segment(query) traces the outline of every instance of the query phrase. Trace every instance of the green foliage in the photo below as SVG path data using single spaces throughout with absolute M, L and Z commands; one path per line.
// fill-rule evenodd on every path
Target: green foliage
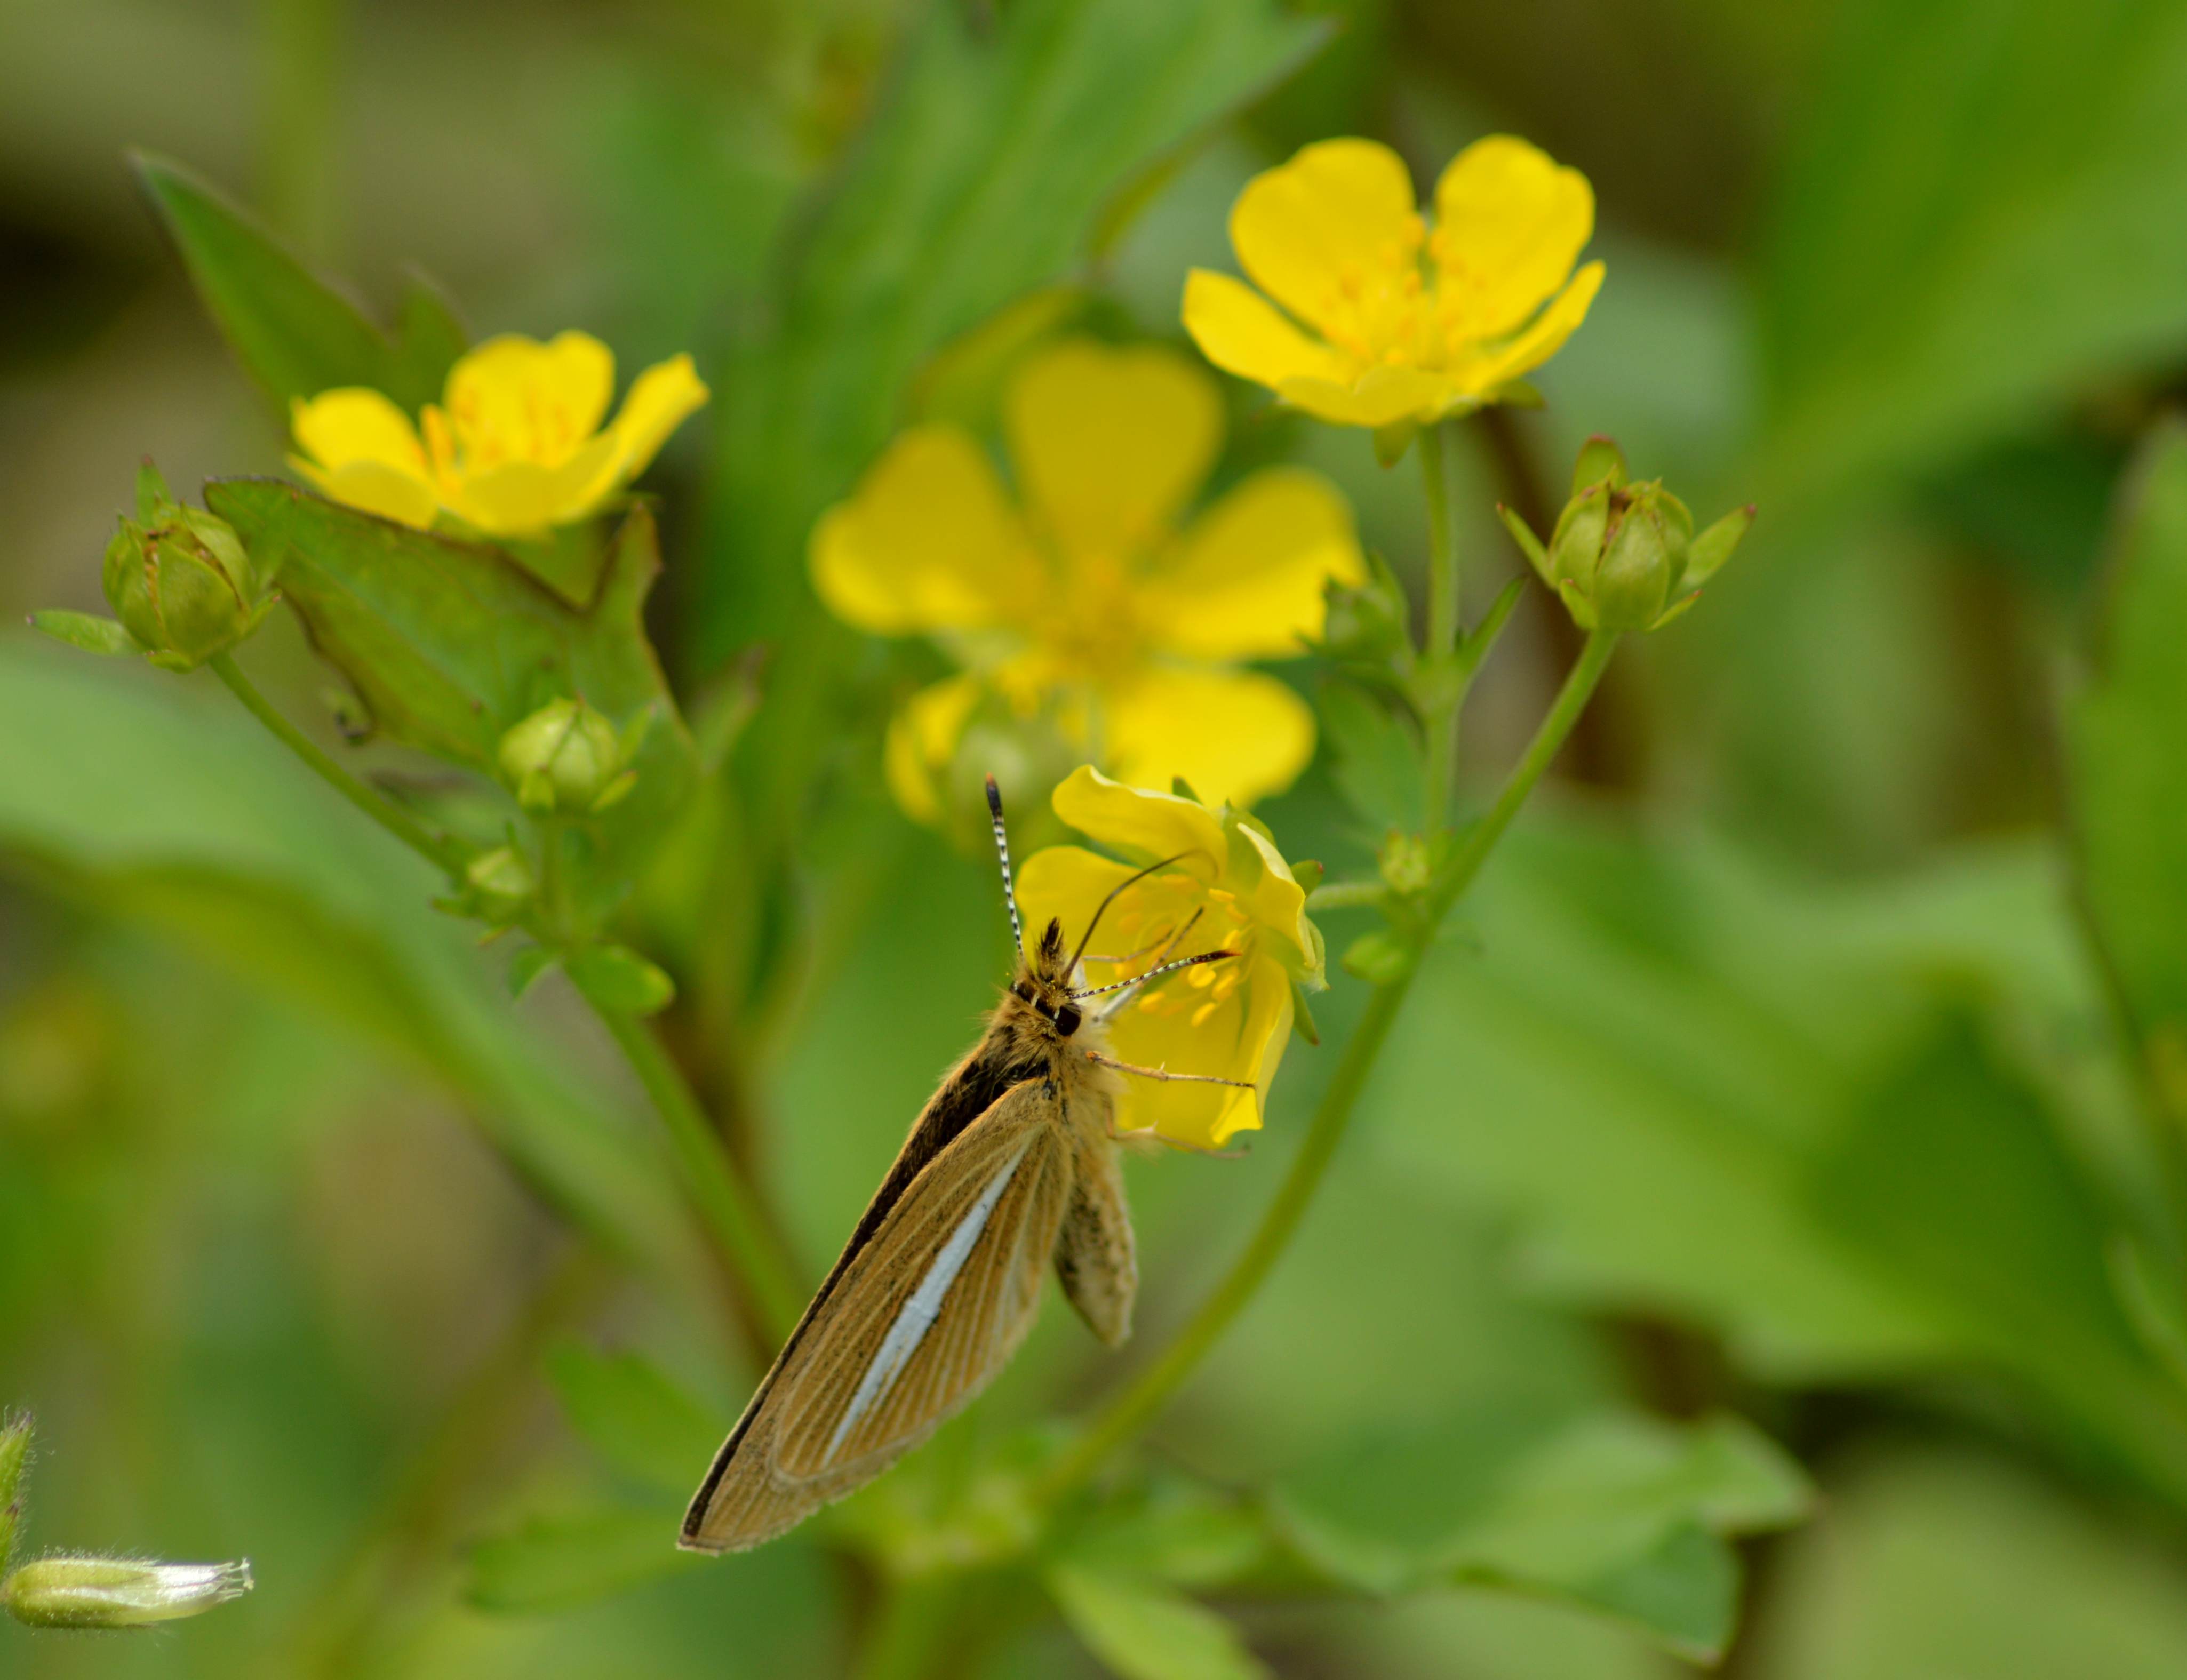
M 2130 479 L 2117 537 L 2090 679 L 2068 713 L 2073 815 L 2085 899 L 2134 1026 L 2173 1112 L 2187 1114 L 2187 947 L 2176 935 L 2187 923 L 2187 666 L 2179 658 L 2173 631 L 2187 621 L 2187 430 L 2168 422 L 2150 435 Z
M 391 340 L 333 286 L 303 265 L 263 225 L 177 163 L 141 153 L 133 159 L 139 183 L 181 256 L 206 308 L 245 370 L 273 407 L 285 435 L 291 402 L 339 387 L 363 386 L 383 391 L 409 412 L 440 397 L 447 370 L 466 346 L 467 337 L 442 293 L 422 278 L 413 278 L 401 306 L 398 334 Z
M 811 523 L 887 440 L 909 382 L 928 357 L 1026 291 L 1062 278 L 1088 256 L 1102 211 L 1212 124 L 1300 64 L 1327 33 L 1317 20 L 1284 15 L 1263 0 L 1037 0 L 1003 10 L 984 31 L 956 7 L 928 8 L 917 25 L 881 105 L 798 242 L 780 284 L 773 329 L 722 380 L 721 487 L 702 657 L 781 630 L 803 598 L 802 559 Z
M 322 1013 L 442 1078 L 471 1105 L 481 1127 L 554 1204 L 616 1250 L 672 1278 L 694 1275 L 693 1238 L 658 1158 L 493 992 L 454 930 L 424 910 L 430 872 L 303 775 L 263 734 L 225 708 L 214 713 L 112 676 L 12 649 L 0 652 L 0 707 L 42 720 L 40 730 L 0 738 L 0 839 L 14 856 L 37 860 L 103 909 L 172 933 L 212 961 Z
M 538 1615 L 565 1611 L 703 1565 L 703 1558 L 674 1549 L 675 1517 L 654 1509 L 593 1510 L 561 1519 L 537 1519 L 509 1534 L 475 1543 L 468 1551 L 462 1592 L 467 1603 L 481 1610 Z
M 1218 1616 L 1172 1590 L 1144 1577 L 1073 1565 L 1060 1565 L 1048 1571 L 1046 1583 L 1069 1624 L 1110 1672 L 1126 1680 L 1259 1680 L 1271 1672 L 1246 1650 L 1235 1631 Z
M 1968 0 L 1920 8 L 1860 0 L 1839 26 L 1827 73 L 1776 191 L 1762 290 L 1765 367 L 1772 410 L 1769 500 L 1904 475 L 2043 416 L 2086 381 L 2175 351 L 2187 337 L 2187 229 L 2170 209 L 2187 156 L 2187 132 L 2177 118 L 2187 79 L 2187 19 L 2161 0 L 2111 0 L 2084 7 Z
M 680 1504 L 691 1490 L 694 1466 L 707 1463 L 731 1423 L 699 1402 L 647 1358 L 638 1353 L 604 1354 L 569 1338 L 550 1349 L 546 1367 L 555 1393 L 573 1426 L 618 1470 Z

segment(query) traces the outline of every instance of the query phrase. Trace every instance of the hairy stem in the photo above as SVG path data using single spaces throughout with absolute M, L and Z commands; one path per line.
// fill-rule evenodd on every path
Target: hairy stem
M 326 752 L 279 713 L 239 669 L 230 654 L 222 653 L 208 661 L 210 668 L 249 711 L 336 792 L 403 843 L 450 874 L 459 874 L 468 859 L 468 848 L 450 836 L 430 832 L 408 811 L 337 764 Z
M 742 1279 L 765 1329 L 779 1341 L 787 1336 L 802 1311 L 805 1297 L 796 1268 L 777 1242 L 771 1225 L 678 1068 L 645 1020 L 627 1014 L 603 1009 L 598 1011 L 666 1124 L 687 1192 L 739 1278 Z
M 1174 1394 L 1258 1290 L 1296 1232 L 1350 1122 L 1353 1110 L 1442 920 L 1463 895 L 1577 722 L 1620 638 L 1615 631 L 1594 632 L 1524 754 L 1508 775 L 1495 801 L 1436 884 L 1403 970 L 1375 989 L 1318 1105 L 1298 1155 L 1256 1231 L 1223 1280 L 1159 1357 L 1101 1413 L 1043 1479 L 1042 1491 L 1050 1500 L 1066 1494 L 1088 1480 L 1112 1452 L 1144 1427 Z

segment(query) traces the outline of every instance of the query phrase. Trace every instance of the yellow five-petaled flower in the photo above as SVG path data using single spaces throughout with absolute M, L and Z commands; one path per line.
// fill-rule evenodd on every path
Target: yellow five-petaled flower
M 345 387 L 292 402 L 292 431 L 300 452 L 290 464 L 336 500 L 419 528 L 429 527 L 444 514 L 487 536 L 527 537 L 586 518 L 638 475 L 675 430 L 709 395 L 686 355 L 646 369 L 632 385 L 616 419 L 603 426 L 615 386 L 613 352 L 588 334 L 567 330 L 546 344 L 515 334 L 489 339 L 459 357 L 447 376 L 443 403 L 424 407 L 420 429 L 381 391 Z
M 1103 913 L 1084 965 L 1090 985 L 1127 980 L 1172 958 L 1225 949 L 1234 957 L 1182 969 L 1116 997 L 1119 1006 L 1108 1030 L 1113 1055 L 1144 1069 L 1241 1082 L 1237 1085 L 1124 1076 L 1117 1128 L 1194 1149 L 1217 1149 L 1240 1131 L 1259 1128 L 1267 1092 L 1290 1037 L 1295 1015 L 1294 985 L 1324 985 L 1324 941 L 1305 912 L 1305 892 L 1268 832 L 1251 818 L 1176 795 L 1127 787 L 1086 767 L 1074 773 L 1053 794 L 1058 816 L 1126 861 L 1070 846 L 1045 849 L 1026 861 L 1017 892 L 1029 928 L 1058 917 L 1066 930 L 1084 929 L 1108 893 L 1145 865 L 1167 860 L 1166 866 L 1124 890 Z
M 978 441 L 953 424 L 922 424 L 899 435 L 855 491 L 817 525 L 810 548 L 813 579 L 823 600 L 843 620 L 881 634 L 932 636 L 965 670 L 914 695 L 892 722 L 886 755 L 890 785 L 909 815 L 932 823 L 944 806 L 938 782 L 976 709 L 993 697 L 1020 718 L 1045 711 L 1074 747 L 1133 784 L 1167 789 L 1180 775 L 1205 796 L 1244 803 L 1289 785 L 1311 758 L 1315 733 L 1310 708 L 1274 677 L 1234 668 L 1235 661 L 1296 655 L 1324 628 L 1325 582 L 1358 582 L 1365 572 L 1347 504 L 1324 478 L 1296 467 L 1254 472 L 1189 523 L 1180 517 L 1213 464 L 1223 426 L 1215 382 L 1184 357 L 1157 347 L 1116 348 L 1076 340 L 1032 356 L 1006 390 L 1004 423 L 1021 505 L 1014 505 Z
M 1284 401 L 1330 422 L 1379 428 L 1408 421 L 1426 424 L 1494 401 L 1549 357 L 1583 319 L 1604 273 L 1599 261 L 1572 270 L 1593 230 L 1594 196 L 1586 177 L 1514 137 L 1492 136 L 1467 148 L 1446 168 L 1436 188 L 1433 229 L 1420 216 L 1405 163 L 1385 145 L 1352 138 L 1318 143 L 1251 180 L 1234 205 L 1228 227 L 1235 255 L 1260 293 L 1229 275 L 1195 268 L 1187 278 L 1183 324 L 1214 364 L 1273 389 Z

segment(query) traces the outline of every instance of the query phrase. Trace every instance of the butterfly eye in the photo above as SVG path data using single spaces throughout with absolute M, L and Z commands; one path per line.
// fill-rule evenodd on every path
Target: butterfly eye
M 1054 1019 L 1059 1035 L 1067 1037 L 1075 1033 L 1082 1021 L 1081 1013 L 1075 1006 L 1065 1004 L 1060 1008 Z

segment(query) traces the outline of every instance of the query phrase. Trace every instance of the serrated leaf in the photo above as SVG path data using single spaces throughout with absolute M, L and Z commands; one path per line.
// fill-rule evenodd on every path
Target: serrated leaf
M 1270 1672 L 1252 1655 L 1232 1626 L 1208 1610 L 1165 1587 L 1120 1572 L 1064 1564 L 1047 1570 L 1045 1582 L 1068 1624 L 1111 1672 L 1125 1680 L 1262 1680 Z
M 1322 685 L 1318 708 L 1333 757 L 1332 774 L 1352 809 L 1378 833 L 1391 829 L 1413 833 L 1421 828 L 1425 795 L 1420 741 L 1409 719 L 1398 716 L 1379 698 L 1348 682 L 1333 679 Z
M 546 1357 L 548 1377 L 572 1425 L 618 1469 L 680 1502 L 696 1484 L 733 1421 L 719 1417 L 639 1353 L 606 1354 L 572 1338 L 556 1343 Z
M 613 902 L 684 807 L 697 782 L 697 756 L 644 630 L 642 608 L 660 568 L 655 520 L 643 503 L 634 507 L 609 547 L 597 593 L 588 609 L 576 610 L 499 552 L 379 520 L 275 480 L 228 479 L 207 486 L 206 503 L 233 525 L 260 566 L 279 565 L 284 595 L 303 620 L 317 649 L 350 678 L 385 733 L 471 769 L 495 775 L 501 735 L 551 700 L 577 694 L 621 726 L 649 708 L 660 720 L 643 738 L 630 795 L 583 826 L 589 845 L 576 850 L 581 899 L 594 907 Z
M 291 400 L 342 386 L 362 385 L 382 391 L 407 411 L 438 399 L 447 362 L 436 362 L 441 327 L 413 317 L 418 340 L 399 349 L 346 295 L 306 267 L 264 225 L 179 164 L 142 152 L 132 158 L 139 182 L 181 256 L 203 304 L 248 374 L 268 398 L 285 435 Z
M 671 978 L 655 965 L 624 946 L 604 945 L 589 947 L 569 957 L 565 964 L 572 982 L 600 1009 L 619 1014 L 646 1015 L 656 1013 L 674 1000 L 675 988 Z
M 531 1520 L 509 1534 L 477 1542 L 466 1554 L 462 1591 L 465 1601 L 477 1609 L 506 1614 L 552 1614 L 599 1600 L 652 1581 L 707 1565 L 705 1557 L 677 1549 L 676 1517 L 661 1511 L 610 1509 L 557 1518 Z
M 105 657 L 140 654 L 144 651 L 117 619 L 65 610 L 39 610 L 30 614 L 27 620 L 32 627 L 54 639 L 87 652 Z

